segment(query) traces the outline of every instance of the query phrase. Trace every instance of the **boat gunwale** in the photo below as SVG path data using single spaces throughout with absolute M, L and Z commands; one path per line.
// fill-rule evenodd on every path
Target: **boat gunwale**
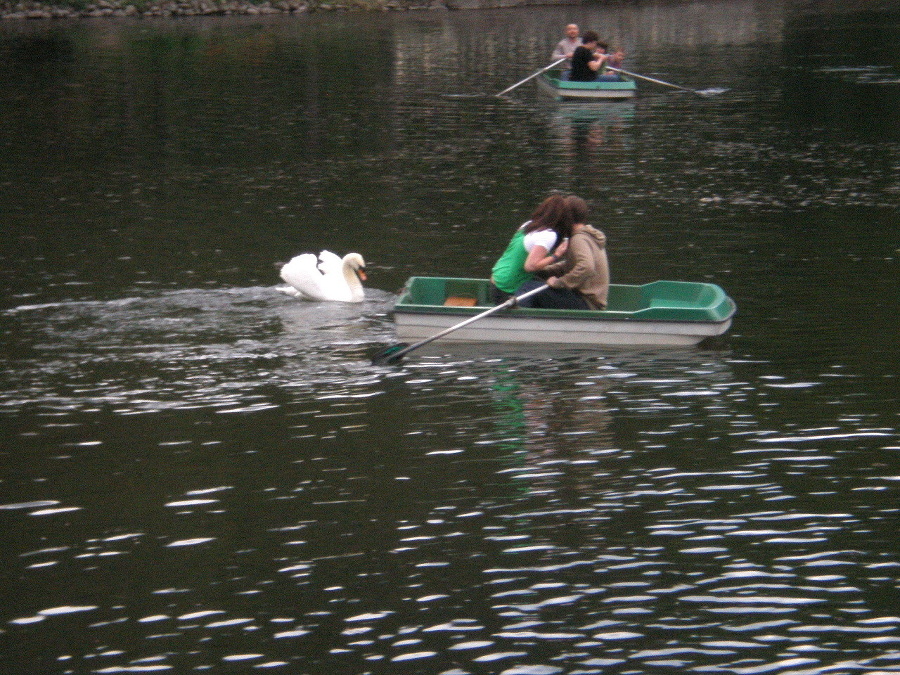
M 548 94 L 559 101 L 613 101 L 630 100 L 637 97 L 637 83 L 632 79 L 617 81 L 571 82 L 543 73 L 537 80 L 538 86 Z
M 678 324 L 720 325 L 732 320 L 737 310 L 736 304 L 719 285 L 707 282 L 665 282 L 683 285 L 691 285 L 713 290 L 714 301 L 700 305 L 677 307 L 646 307 L 635 311 L 615 310 L 583 310 L 532 308 L 509 308 L 501 310 L 494 316 L 510 319 L 536 319 L 564 321 L 605 322 L 663 323 Z M 488 283 L 485 279 L 450 277 L 409 277 L 393 309 L 393 314 L 449 316 L 464 318 L 472 317 L 496 305 L 478 305 L 466 307 L 404 302 L 410 293 L 410 288 L 416 279 L 442 279 L 446 281 Z M 728 310 L 725 316 L 713 318 L 659 318 L 640 316 L 640 312 L 657 311 L 670 309 L 676 311 L 708 311 L 721 305 L 723 301 L 727 303 Z M 620 288 L 643 288 L 659 281 L 646 284 L 613 284 Z
M 636 91 L 637 87 L 635 80 L 631 79 L 615 80 L 576 81 L 564 80 L 545 73 L 541 75 L 546 83 L 557 89 L 575 91 Z
M 677 319 L 647 318 L 621 315 L 628 313 L 603 310 L 568 310 L 537 308 L 512 308 L 500 311 L 492 316 L 510 319 L 552 319 L 560 321 L 577 321 L 598 323 L 605 322 L 630 322 L 646 324 L 652 323 L 718 325 L 732 320 L 736 312 L 736 305 L 729 297 L 730 311 L 724 319 Z M 413 315 L 454 316 L 462 319 L 472 317 L 492 307 L 481 305 L 469 308 L 465 307 L 446 307 L 434 305 L 404 305 L 402 309 L 394 306 L 393 314 Z

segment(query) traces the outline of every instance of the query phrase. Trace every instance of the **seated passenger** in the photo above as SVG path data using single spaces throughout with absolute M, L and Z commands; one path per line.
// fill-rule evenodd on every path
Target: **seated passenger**
M 551 195 L 536 208 L 530 220 L 519 227 L 503 254 L 493 267 L 491 275 L 491 293 L 494 304 L 500 304 L 508 299 L 524 281 L 534 279 L 535 273 L 554 263 L 558 262 L 566 249 L 566 240 L 571 235 L 572 213 L 565 200 L 561 195 Z
M 605 70 L 609 67 L 614 68 L 621 68 L 624 57 L 624 52 L 617 50 L 613 53 L 609 53 L 608 43 L 598 42 L 597 49 L 597 53 L 605 57 L 605 60 L 600 70 L 597 71 L 596 81 L 622 81 L 623 78 L 618 73 Z
M 577 82 L 589 82 L 596 81 L 598 72 L 607 60 L 608 55 L 597 53 L 599 39 L 596 33 L 592 31 L 586 31 L 582 36 L 582 44 L 576 48 L 572 56 L 572 63 L 568 79 Z
M 606 248 L 606 238 L 604 233 L 587 224 L 588 208 L 584 200 L 575 196 L 568 196 L 565 201 L 573 222 L 572 233 L 563 258 L 559 261 L 544 267 L 540 274 L 547 277 L 546 282 L 536 280 L 524 282 L 517 291 L 517 295 L 539 287 L 546 283 L 550 288 L 519 302 L 519 306 L 525 308 L 604 310 L 607 305 L 610 277 Z

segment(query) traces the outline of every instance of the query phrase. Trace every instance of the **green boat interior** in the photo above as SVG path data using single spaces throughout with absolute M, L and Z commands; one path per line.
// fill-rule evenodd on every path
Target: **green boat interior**
M 513 309 L 508 312 L 521 316 L 542 316 L 560 318 L 684 321 L 725 321 L 735 313 L 735 304 L 719 286 L 710 283 L 671 281 L 656 281 L 641 285 L 612 284 L 609 289 L 608 308 L 603 311 L 554 310 L 550 309 Z M 395 306 L 395 312 L 469 314 L 494 305 L 490 298 L 490 283 L 486 279 L 428 277 L 412 277 L 407 282 Z

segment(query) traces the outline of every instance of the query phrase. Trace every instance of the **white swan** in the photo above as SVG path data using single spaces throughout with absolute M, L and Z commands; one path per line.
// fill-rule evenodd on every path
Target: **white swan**
M 319 254 L 318 263 L 315 255 L 311 253 L 300 254 L 281 267 L 280 276 L 291 288 L 288 292 L 296 297 L 318 301 L 360 302 L 364 301 L 364 291 L 361 281 L 366 280 L 364 259 L 359 253 L 348 253 L 342 258 L 325 249 Z

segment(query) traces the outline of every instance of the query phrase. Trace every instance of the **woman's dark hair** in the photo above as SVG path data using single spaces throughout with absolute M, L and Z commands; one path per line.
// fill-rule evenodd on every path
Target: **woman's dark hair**
M 526 233 L 544 229 L 553 229 L 556 222 L 568 214 L 565 199 L 562 195 L 555 194 L 546 198 L 535 210 L 532 214 L 530 221 L 524 228 Z
M 564 200 L 571 219 L 571 224 L 582 223 L 586 223 L 588 218 L 589 211 L 588 206 L 584 199 L 581 198 L 574 195 L 570 195 Z
M 576 222 L 572 218 L 572 210 L 567 204 L 567 199 L 559 195 L 551 195 L 540 204 L 532 215 L 531 220 L 524 228 L 526 233 L 544 229 L 550 229 L 557 233 L 557 244 L 572 235 L 572 225 Z
M 598 42 L 599 38 L 598 34 L 594 31 L 588 30 L 583 33 L 581 38 L 583 44 L 593 42 Z

